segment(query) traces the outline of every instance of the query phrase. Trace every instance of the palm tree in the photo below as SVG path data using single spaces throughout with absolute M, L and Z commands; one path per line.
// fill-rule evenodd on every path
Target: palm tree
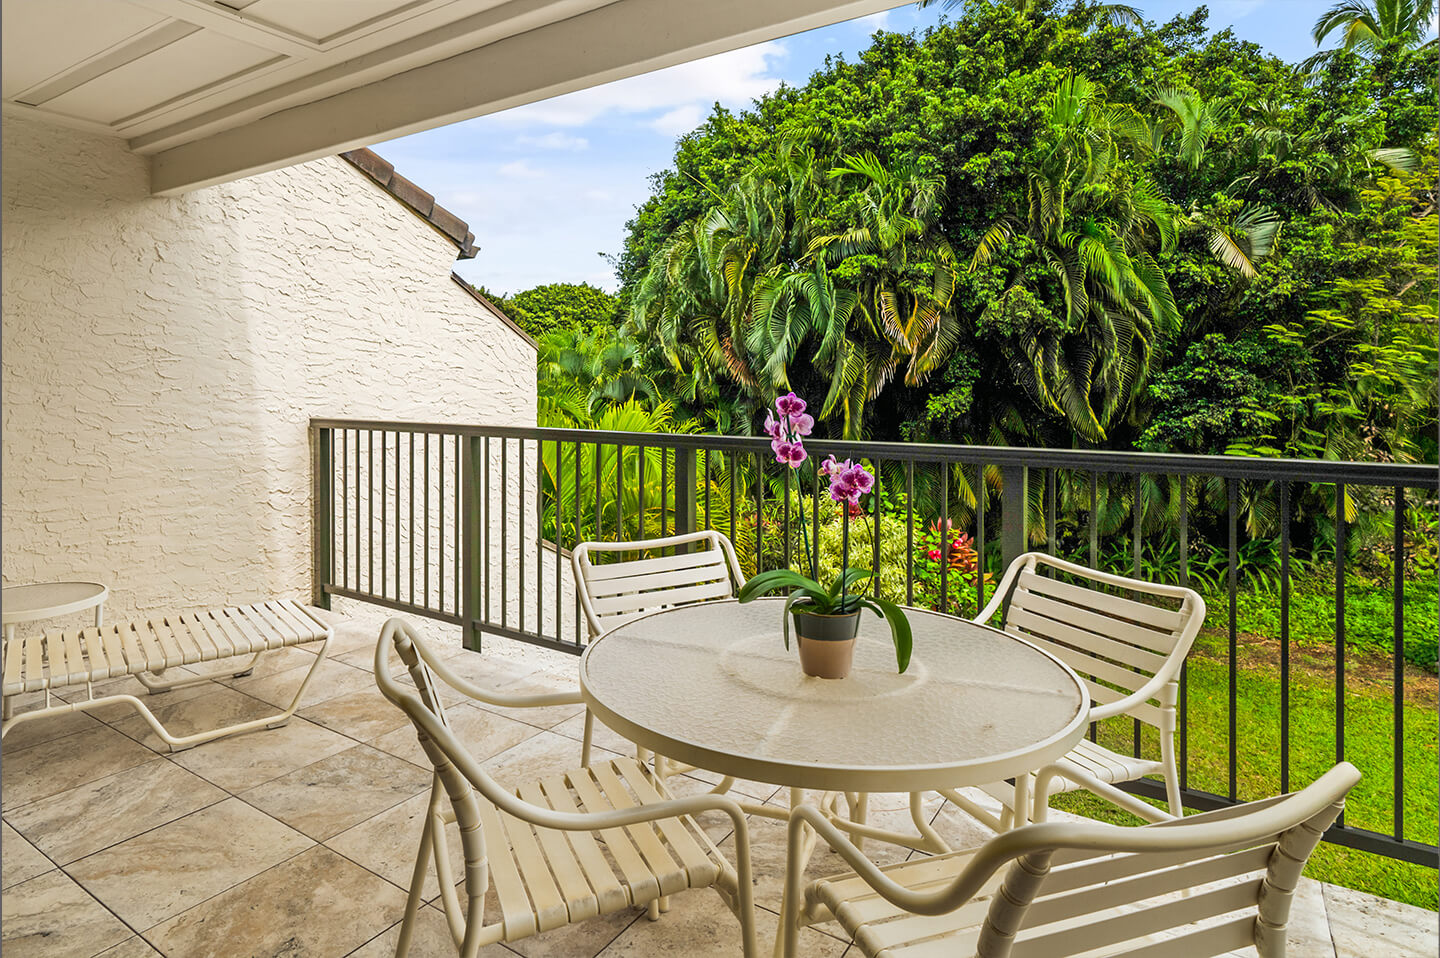
M 1126 173 L 1119 164 L 1123 149 L 1149 149 L 1151 128 L 1132 108 L 1107 104 L 1099 88 L 1082 76 L 1063 79 L 1052 96 L 1027 177 L 1027 208 L 1021 216 L 1003 215 L 981 239 L 971 263 L 972 272 L 995 262 L 1002 253 L 1010 253 L 1012 282 L 1003 294 L 986 309 L 985 319 L 1016 331 L 1024 357 L 1015 364 L 1018 377 L 1040 404 L 1063 416 L 1072 428 L 1091 441 L 1100 442 L 1146 377 L 1156 344 L 1178 326 L 1179 318 L 1172 292 L 1150 249 L 1169 250 L 1176 242 L 1176 223 L 1169 204 L 1154 181 Z
M 903 366 L 905 385 L 918 386 L 949 356 L 958 338 L 958 321 L 950 309 L 957 273 L 953 251 L 938 227 L 943 184 L 941 177 L 927 176 L 911 161 L 890 169 L 869 154 L 845 157 L 828 174 L 833 179 L 861 177 L 859 224 L 844 232 L 817 237 L 810 246 L 821 263 L 856 276 L 857 310 L 863 320 L 872 348 L 865 349 L 865 368 L 846 397 L 846 422 L 858 421 L 863 403 L 873 401 Z M 832 344 L 822 341 L 822 357 Z M 858 348 L 857 340 L 851 340 L 850 350 Z M 827 396 L 827 411 L 833 401 Z
M 1436 37 L 1421 44 L 1434 25 L 1436 0 L 1374 0 L 1373 5 L 1362 0 L 1341 0 L 1320 16 L 1313 27 L 1312 34 L 1318 48 L 1332 33 L 1339 33 L 1341 44 L 1337 49 L 1320 51 L 1300 65 L 1302 70 L 1312 74 L 1320 69 L 1339 51 L 1354 52 L 1366 57 L 1373 57 L 1384 47 L 1397 43 L 1406 48 L 1436 44 Z

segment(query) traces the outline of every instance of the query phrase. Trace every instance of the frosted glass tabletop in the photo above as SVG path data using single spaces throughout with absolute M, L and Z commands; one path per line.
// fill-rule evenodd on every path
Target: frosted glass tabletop
M 100 583 L 70 581 L 62 582 L 42 583 L 5 587 L 0 595 L 0 620 L 7 624 L 26 622 L 67 614 L 102 605 L 108 596 L 108 589 Z
M 591 643 L 580 662 L 580 682 L 587 704 L 604 723 L 639 744 L 670 758 L 724 774 L 791 787 L 872 792 L 921 790 L 986 784 L 1036 769 L 1066 754 L 1082 737 L 1089 705 L 1079 679 L 1059 660 L 1021 639 L 963 620 L 922 610 L 907 610 L 914 635 L 914 656 L 906 674 L 897 674 L 894 649 L 884 620 L 864 612 L 852 672 L 845 680 L 824 680 L 803 675 L 796 650 L 783 648 L 780 617 L 783 599 L 766 599 L 744 604 L 732 600 L 708 602 L 650 614 L 621 626 Z

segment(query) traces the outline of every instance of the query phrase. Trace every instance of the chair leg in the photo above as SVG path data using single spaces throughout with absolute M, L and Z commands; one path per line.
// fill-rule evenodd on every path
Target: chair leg
M 582 767 L 588 767 L 590 763 L 591 750 L 593 735 L 593 725 L 594 721 L 593 714 L 587 708 L 585 718 L 584 729 L 582 741 L 582 759 L 581 763 Z
M 434 816 L 427 813 L 414 868 L 412 872 L 412 879 L 395 954 L 397 958 L 407 958 L 413 935 L 414 922 L 421 902 L 424 877 L 429 863 Z
M 250 673 L 265 650 L 253 654 L 246 665 L 238 670 L 233 666 L 219 668 L 202 674 L 189 675 L 183 678 L 172 680 L 161 679 L 164 670 L 151 673 L 139 673 L 134 677 L 152 694 L 162 693 L 177 688 L 186 687 L 210 680 L 241 677 Z
M 647 905 L 646 916 L 649 921 L 658 921 L 662 911 L 659 899 L 653 899 Z

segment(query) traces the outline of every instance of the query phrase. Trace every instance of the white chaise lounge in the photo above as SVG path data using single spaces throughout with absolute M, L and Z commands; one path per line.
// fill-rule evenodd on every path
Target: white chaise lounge
M 20 723 L 120 702 L 133 706 L 173 751 L 188 748 L 223 736 L 284 725 L 293 714 L 325 654 L 333 629 L 291 600 L 275 600 L 239 607 L 191 613 L 158 615 L 145 620 L 65 632 L 51 631 L 6 642 L 3 652 L 3 722 L 0 726 L 0 739 Z M 152 693 L 214 679 L 247 674 L 265 651 L 320 642 L 313 661 L 288 708 L 271 715 L 178 738 L 169 733 L 142 700 L 125 692 L 95 696 L 94 683 L 113 678 L 133 675 Z M 244 658 L 243 662 L 169 680 L 162 676 L 171 668 Z M 46 696 L 42 707 L 12 715 L 13 697 L 41 690 Z M 74 702 L 60 702 L 52 694 L 55 689 L 85 685 L 88 697 Z

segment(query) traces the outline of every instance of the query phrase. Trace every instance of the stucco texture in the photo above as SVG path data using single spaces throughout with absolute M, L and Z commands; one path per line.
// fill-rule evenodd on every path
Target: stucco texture
M 172 198 L 150 197 L 145 164 L 116 141 L 7 115 L 3 125 L 3 576 L 4 583 L 92 577 L 111 586 L 110 616 L 247 601 L 263 596 L 310 596 L 310 457 L 306 424 L 312 416 L 534 425 L 535 351 L 449 278 L 457 248 L 342 160 L 329 158 Z

